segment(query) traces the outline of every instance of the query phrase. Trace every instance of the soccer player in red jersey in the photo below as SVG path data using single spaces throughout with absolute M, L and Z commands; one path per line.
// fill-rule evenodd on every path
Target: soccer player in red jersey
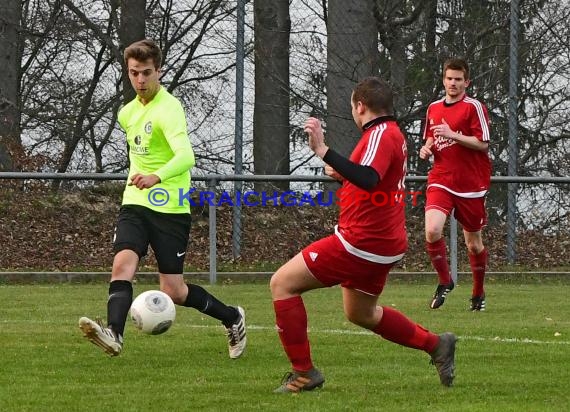
M 379 78 L 370 77 L 361 81 L 354 89 L 351 98 L 352 116 L 362 135 L 350 157 L 346 158 L 326 146 L 320 120 L 310 117 L 303 127 L 308 136 L 310 149 L 327 164 L 325 173 L 344 182 L 339 194 L 340 216 L 334 234 L 312 243 L 280 268 L 272 277 L 270 284 L 276 319 L 276 325 L 282 345 L 292 365 L 292 370 L 274 392 L 293 393 L 315 389 L 323 385 L 324 377 L 312 362 L 307 330 L 307 315 L 301 294 L 313 289 L 342 285 L 344 312 L 348 320 L 397 344 L 424 351 L 431 355 L 443 385 L 451 386 L 454 376 L 454 359 L 456 336 L 451 333 L 436 335 L 417 324 L 395 309 L 387 306 L 377 306 L 378 299 L 384 287 L 389 271 L 404 256 L 407 246 L 404 208 L 399 197 L 404 190 L 407 156 L 406 142 L 393 115 L 393 94 L 389 85 Z M 381 201 L 387 196 L 395 196 L 394 202 Z
M 491 163 L 488 155 L 489 137 L 489 121 L 486 107 L 479 101 L 466 95 L 465 91 L 470 83 L 468 63 L 461 59 L 449 59 L 443 65 L 443 83 L 445 90 L 445 97 L 430 104 L 427 111 L 424 135 L 425 144 L 420 150 L 420 158 L 425 159 L 433 156 L 433 166 L 428 175 L 425 214 L 425 231 L 427 252 L 438 275 L 439 281 L 430 305 L 431 309 L 437 309 L 443 304 L 447 295 L 455 286 L 450 274 L 443 231 L 447 216 L 452 213 L 462 226 L 473 276 L 473 284 L 470 311 L 485 311 L 485 300 L 484 281 L 488 255 L 482 240 L 482 228 L 488 223 L 485 207 L 485 197 L 490 187 Z

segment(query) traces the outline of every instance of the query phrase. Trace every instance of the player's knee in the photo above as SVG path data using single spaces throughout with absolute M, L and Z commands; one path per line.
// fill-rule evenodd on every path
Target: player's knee
M 278 271 L 271 277 L 270 284 L 270 289 L 272 297 L 275 300 L 285 299 L 296 293 L 291 286 L 290 282 L 287 281 L 285 276 L 284 276 Z
M 356 325 L 361 327 L 368 328 L 370 324 L 370 320 L 368 315 L 355 311 L 349 311 L 345 310 L 345 315 L 347 319 L 347 320 Z
M 469 254 L 476 255 L 480 253 L 484 250 L 484 246 L 482 242 L 476 241 L 466 241 L 466 243 L 467 249 Z
M 274 298 L 278 295 L 283 291 L 283 283 L 277 273 L 276 273 L 271 277 L 270 282 L 270 289 L 271 293 Z
M 178 305 L 182 305 L 185 301 L 188 293 L 188 289 L 185 284 L 184 287 L 180 287 L 166 284 L 161 286 L 161 291 L 165 293 L 172 299 L 174 303 Z
M 126 262 L 114 262 L 112 270 L 112 280 L 117 280 L 121 279 L 124 280 L 129 280 L 133 278 L 135 274 L 136 269 L 137 268 Z
M 437 228 L 426 228 L 425 237 L 426 235 L 426 241 L 430 243 L 433 243 L 437 241 L 442 238 L 442 231 Z

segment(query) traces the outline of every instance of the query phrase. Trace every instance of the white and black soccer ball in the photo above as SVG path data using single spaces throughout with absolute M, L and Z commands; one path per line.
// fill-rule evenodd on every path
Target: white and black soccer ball
M 156 290 L 150 290 L 142 293 L 136 297 L 131 306 L 130 310 L 130 314 L 136 328 L 145 333 L 155 335 L 161 334 L 167 331 L 172 325 L 175 319 L 176 313 L 175 305 L 170 297 L 164 292 Z

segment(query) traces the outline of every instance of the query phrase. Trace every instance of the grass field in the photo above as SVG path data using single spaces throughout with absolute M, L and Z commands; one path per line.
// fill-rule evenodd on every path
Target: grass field
M 228 358 L 224 330 L 217 322 L 192 309 L 178 309 L 176 324 L 165 335 L 151 336 L 139 334 L 129 322 L 127 327 L 125 348 L 120 357 L 110 358 L 81 336 L 76 322 L 80 316 L 105 315 L 106 284 L 0 285 L 0 411 L 243 411 L 507 411 L 567 411 L 570 404 L 570 300 L 568 296 L 569 280 L 545 280 L 525 283 L 492 281 L 487 286 L 488 312 L 473 313 L 466 311 L 470 290 L 469 283 L 459 284 L 439 311 L 428 310 L 427 304 L 433 289 L 433 283 L 390 282 L 381 299 L 381 304 L 394 306 L 428 328 L 438 332 L 450 330 L 459 336 L 456 355 L 456 380 L 453 388 L 442 387 L 427 354 L 392 344 L 348 323 L 343 315 L 339 288 L 309 292 L 304 297 L 308 312 L 314 363 L 322 370 L 327 380 L 323 389 L 298 395 L 281 395 L 271 393 L 289 367 L 274 329 L 273 312 L 267 283 L 206 286 L 213 293 L 228 303 L 238 303 L 246 308 L 249 344 L 244 356 L 236 361 Z M 156 287 L 138 284 L 135 293 Z

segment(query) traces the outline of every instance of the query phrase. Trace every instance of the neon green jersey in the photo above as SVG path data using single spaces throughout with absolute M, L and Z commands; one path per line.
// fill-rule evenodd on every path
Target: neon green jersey
M 151 188 L 141 190 L 134 186 L 127 185 L 124 191 L 122 204 L 140 205 L 162 213 L 190 213 L 190 208 L 188 202 L 182 195 L 188 193 L 190 186 L 190 170 L 195 164 L 195 159 L 188 135 L 185 114 L 180 101 L 169 93 L 165 88 L 161 87 L 153 99 L 144 106 L 137 97 L 120 109 L 118 116 L 118 122 L 126 133 L 129 152 L 130 168 L 127 182 L 130 182 L 133 175 L 139 173 L 144 175 L 153 174 L 157 175 L 161 181 Z

